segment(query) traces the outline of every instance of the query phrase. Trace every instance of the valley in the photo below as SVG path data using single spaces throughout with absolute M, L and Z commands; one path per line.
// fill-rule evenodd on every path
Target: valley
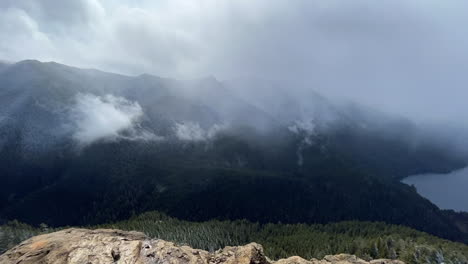
M 420 0 L 305 0 L 283 1 L 255 0 L 119 0 L 0 0 L 0 264 L 351 264 L 468 264 L 468 26 L 468 4 L 461 1 Z
M 122 220 L 153 209 L 187 221 L 230 220 L 244 219 L 262 223 L 326 223 L 351 220 L 378 221 L 407 226 L 452 240 L 466 241 L 468 233 L 459 223 L 466 216 L 447 213 L 419 195 L 414 188 L 399 182 L 403 175 L 437 171 L 442 173 L 466 166 L 467 157 L 446 148 L 447 143 L 408 120 L 373 111 L 358 105 L 338 105 L 315 93 L 309 94 L 312 105 L 301 99 L 284 110 L 289 113 L 281 117 L 264 105 L 236 97 L 230 88 L 213 78 L 190 81 L 167 79 L 146 75 L 132 77 L 38 61 L 23 61 L 4 67 L 0 72 L 0 108 L 1 122 L 0 167 L 2 184 L 0 188 L 0 219 L 5 223 L 14 219 L 33 225 L 45 224 L 56 227 L 70 225 L 93 225 Z

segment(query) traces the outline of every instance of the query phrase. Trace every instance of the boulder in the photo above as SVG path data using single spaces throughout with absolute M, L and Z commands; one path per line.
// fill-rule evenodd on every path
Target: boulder
M 99 229 L 93 230 L 73 228 L 33 237 L 21 243 L 0 256 L 0 264 L 62 264 L 66 263 L 73 264 L 105 264 L 109 263 L 124 264 L 405 264 L 399 261 L 379 259 L 367 262 L 352 255 L 343 254 L 331 256 L 327 256 L 322 260 L 313 259 L 307 260 L 296 256 L 276 261 L 269 260 L 265 255 L 261 245 L 253 243 L 242 246 L 227 247 L 213 252 L 209 252 L 157 239 L 151 239 L 139 232 L 130 232 L 108 229 Z

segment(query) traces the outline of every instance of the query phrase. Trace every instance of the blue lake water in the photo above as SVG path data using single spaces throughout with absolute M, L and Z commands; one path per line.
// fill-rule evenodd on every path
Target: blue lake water
M 456 211 L 464 211 L 468 212 L 468 167 L 448 174 L 427 174 L 410 176 L 402 180 L 402 182 L 415 186 L 419 194 L 428 199 L 442 209 L 452 209 Z

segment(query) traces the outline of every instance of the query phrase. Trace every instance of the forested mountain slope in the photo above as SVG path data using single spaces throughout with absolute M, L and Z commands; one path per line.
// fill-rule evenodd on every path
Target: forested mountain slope
M 406 263 L 439 263 L 461 264 L 466 263 L 468 256 L 468 245 L 441 239 L 406 227 L 385 224 L 381 222 L 361 222 L 353 221 L 334 223 L 324 225 L 294 224 L 263 224 L 250 222 L 245 220 L 229 221 L 220 221 L 214 220 L 203 222 L 192 222 L 179 220 L 157 212 L 148 212 L 123 221 L 96 226 L 86 227 L 93 229 L 108 228 L 142 232 L 150 238 L 155 239 L 161 239 L 174 242 L 178 245 L 185 245 L 206 250 L 213 252 L 227 246 L 237 246 L 246 244 L 254 241 L 263 245 L 266 255 L 272 259 L 276 260 L 296 255 L 306 259 L 316 258 L 321 259 L 327 255 L 342 254 L 352 254 L 367 261 L 382 258 L 402 260 Z M 44 225 L 38 228 L 16 222 L 10 222 L 0 227 L 0 254 L 32 236 L 56 231 L 61 229 L 50 228 Z M 76 239 L 72 243 L 84 243 Z M 22 243 L 22 248 L 29 243 Z
M 53 63 L 24 61 L 6 66 L 0 70 L 0 218 L 4 221 L 15 219 L 32 224 L 46 223 L 53 226 L 95 224 L 119 220 L 149 210 L 158 210 L 183 219 L 201 221 L 215 218 L 224 220 L 245 219 L 262 222 L 305 223 L 323 223 L 348 220 L 379 221 L 405 225 L 447 238 L 459 240 L 466 239 L 466 230 L 454 223 L 454 218 L 417 194 L 415 189 L 399 182 L 401 175 L 429 171 L 445 171 L 464 166 L 466 159 L 452 153 L 409 121 L 372 115 L 364 108 L 356 106 L 351 109 L 335 105 L 318 95 L 311 95 L 310 103 L 327 105 L 327 115 L 307 111 L 282 117 L 256 103 L 243 99 L 225 85 L 212 78 L 181 81 L 146 75 L 131 77 L 91 70 L 85 70 Z M 304 105 L 309 110 L 314 106 Z

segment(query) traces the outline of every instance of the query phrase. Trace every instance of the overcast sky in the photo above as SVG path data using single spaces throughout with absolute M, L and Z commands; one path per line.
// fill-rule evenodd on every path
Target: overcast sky
M 155 75 L 179 78 L 189 78 L 212 75 L 220 79 L 228 79 L 249 77 L 286 80 L 324 93 L 353 99 L 385 110 L 423 119 L 468 122 L 468 2 L 447 0 L 274 0 L 157 0 L 60 0 L 0 0 L 0 59 L 14 61 L 31 58 L 128 74 L 150 73 Z

